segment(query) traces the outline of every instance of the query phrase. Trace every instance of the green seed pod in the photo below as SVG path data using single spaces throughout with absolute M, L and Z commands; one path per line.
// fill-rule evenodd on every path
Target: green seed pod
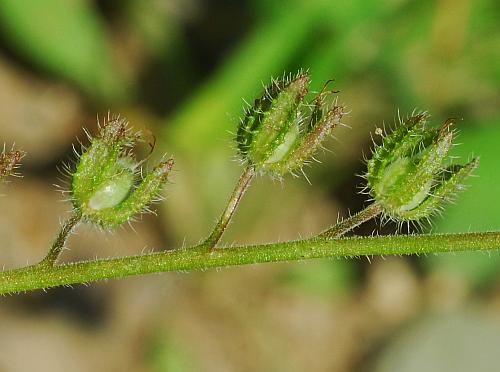
M 71 194 L 74 207 L 79 210 L 86 221 L 94 223 L 104 228 L 113 228 L 132 219 L 134 215 L 148 209 L 146 208 L 159 194 L 173 165 L 173 159 L 161 163 L 150 173 L 145 176 L 140 182 L 136 182 L 136 172 L 140 165 L 131 154 L 131 150 L 139 136 L 138 134 L 131 134 L 126 121 L 115 117 L 99 128 L 99 135 L 91 140 L 91 144 L 80 157 L 76 169 L 72 174 L 71 187 Z
M 375 147 L 372 158 L 367 163 L 368 170 L 366 176 L 370 194 L 381 207 L 386 215 L 396 220 L 402 221 L 419 220 L 423 218 L 428 218 L 442 207 L 443 202 L 451 200 L 462 187 L 462 182 L 477 166 L 478 160 L 474 159 L 465 165 L 453 165 L 446 167 L 449 162 L 449 152 L 452 146 L 454 132 L 450 129 L 451 121 L 447 121 L 441 128 L 426 128 L 426 121 L 429 116 L 425 113 L 412 116 L 398 126 L 394 131 L 383 138 L 382 144 Z
M 262 172 L 268 172 L 280 176 L 301 168 L 305 163 L 311 159 L 323 140 L 340 121 L 344 113 L 343 108 L 339 106 L 328 107 L 324 102 L 325 93 L 321 93 L 315 98 L 313 106 L 304 100 L 308 92 L 309 78 L 308 73 L 300 73 L 293 78 L 273 81 L 270 86 L 266 87 L 263 95 L 255 101 L 253 106 L 246 110 L 244 118 L 240 122 L 236 138 L 239 152 L 246 162 Z

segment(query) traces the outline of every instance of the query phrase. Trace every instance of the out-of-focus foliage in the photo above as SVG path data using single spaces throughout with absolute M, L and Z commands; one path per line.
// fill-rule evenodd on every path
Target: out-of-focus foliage
M 125 77 L 120 71 L 115 57 L 102 19 L 90 2 L 83 0 L 66 1 L 62 0 L 34 1 L 23 1 L 7 0 L 0 3 L 0 23 L 5 38 L 16 50 L 38 65 L 56 74 L 73 81 L 85 91 L 102 99 L 112 99 L 125 94 Z
M 339 100 L 351 113 L 342 121 L 351 128 L 337 128 L 318 164 L 306 169 L 311 185 L 303 178 L 289 178 L 282 184 L 258 177 L 244 199 L 224 240 L 228 244 L 290 239 L 317 232 L 341 216 L 359 210 L 366 201 L 357 191 L 363 180 L 352 175 L 365 173 L 362 157 L 371 147 L 370 131 L 418 109 L 433 112 L 433 123 L 456 117 L 460 145 L 453 149 L 464 163 L 472 153 L 482 159 L 475 178 L 468 181 L 469 189 L 431 225 L 434 232 L 500 229 L 500 173 L 496 158 L 500 135 L 500 7 L 495 0 L 421 1 L 395 1 L 266 0 L 234 2 L 130 0 L 120 2 L 72 0 L 23 1 L 1 0 L 0 5 L 0 139 L 28 152 L 23 162 L 24 179 L 1 188 L 0 210 L 10 210 L 10 215 L 0 215 L 1 261 L 7 267 L 41 258 L 57 226 L 57 215 L 64 210 L 46 185 L 59 182 L 54 169 L 83 125 L 95 133 L 95 113 L 120 112 L 139 129 L 158 127 L 157 153 L 167 152 L 175 157 L 176 165 L 166 201 L 160 206 L 160 219 L 147 219 L 136 225 L 137 235 L 125 231 L 110 239 L 93 232 L 78 234 L 65 257 L 71 259 L 138 253 L 141 249 L 160 248 L 192 243 L 206 235 L 228 197 L 239 172 L 233 138 L 245 101 L 252 102 L 272 76 L 308 68 L 313 90 L 319 91 L 324 81 L 334 78 Z M 109 366 L 124 370 L 242 370 L 370 370 L 372 353 L 382 349 L 400 327 L 430 309 L 453 312 L 476 299 L 474 304 L 498 310 L 500 255 L 459 254 L 405 259 L 362 261 L 330 261 L 253 267 L 183 276 L 169 275 L 116 282 L 80 292 L 57 292 L 51 300 L 11 300 L 12 308 L 36 309 L 36 320 L 2 308 L 0 315 L 11 328 L 1 333 L 5 352 L 0 353 L 0 367 L 26 365 L 30 358 L 17 358 L 15 340 L 22 336 L 23 324 L 41 326 L 30 333 L 35 341 L 52 334 L 42 354 L 47 357 L 58 340 L 64 340 L 65 355 L 79 355 L 80 370 L 110 370 Z M 102 322 L 100 332 L 82 334 L 78 324 L 59 320 L 58 312 L 40 311 L 42 307 L 72 314 L 92 314 Z M 45 357 L 37 369 L 57 371 L 57 358 Z M 368 235 L 380 226 L 368 224 L 357 231 Z M 390 353 L 394 366 L 406 353 Z M 380 228 L 382 233 L 394 233 L 396 228 L 391 225 Z M 479 287 L 490 296 L 473 291 Z

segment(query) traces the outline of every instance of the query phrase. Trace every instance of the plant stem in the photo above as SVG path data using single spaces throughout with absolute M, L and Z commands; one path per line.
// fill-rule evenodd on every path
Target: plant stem
M 73 215 L 69 219 L 65 221 L 61 227 L 61 229 L 53 243 L 48 253 L 40 263 L 40 265 L 47 266 L 55 266 L 58 258 L 65 245 L 66 241 L 70 234 L 80 221 L 82 217 L 80 211 L 74 211 Z
M 225 209 L 214 228 L 209 237 L 204 241 L 203 245 L 206 246 L 207 250 L 212 251 L 220 240 L 230 221 L 242 197 L 249 186 L 251 181 L 255 174 L 255 170 L 253 166 L 246 167 L 234 189 L 232 194 Z
M 372 203 L 372 204 L 356 214 L 348 218 L 343 220 L 332 226 L 318 235 L 318 237 L 327 238 L 338 238 L 342 236 L 351 230 L 365 222 L 379 215 L 383 211 L 380 205 L 376 203 Z
M 306 240 L 260 245 L 223 248 L 208 252 L 205 243 L 191 248 L 142 255 L 65 264 L 50 267 L 40 264 L 19 269 L 8 270 L 0 273 L 0 294 L 5 294 L 99 280 L 151 273 L 174 271 L 194 270 L 269 262 L 287 261 L 329 257 L 355 257 L 369 255 L 389 255 L 420 254 L 457 251 L 471 251 L 500 249 L 500 231 L 494 232 L 439 235 L 382 236 L 374 237 L 355 237 L 339 239 L 314 238 Z

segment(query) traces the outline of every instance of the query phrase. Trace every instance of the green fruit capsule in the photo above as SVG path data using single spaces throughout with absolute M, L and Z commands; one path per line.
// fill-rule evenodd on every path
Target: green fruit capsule
M 300 168 L 312 157 L 323 141 L 335 126 L 339 124 L 344 112 L 342 107 L 338 106 L 329 107 L 324 102 L 325 93 L 320 93 L 315 99 L 313 105 L 305 101 L 309 84 L 309 75 L 305 73 L 299 73 L 293 78 L 278 80 L 274 80 L 264 91 L 261 97 L 255 100 L 253 106 L 245 111 L 245 115 L 238 128 L 236 139 L 239 152 L 243 159 L 258 170 L 281 176 Z
M 71 179 L 71 194 L 74 207 L 80 211 L 84 220 L 98 225 L 104 228 L 114 228 L 132 219 L 136 214 L 146 210 L 148 206 L 158 195 L 161 191 L 173 166 L 173 159 L 161 163 L 141 180 L 137 181 L 136 171 L 140 165 L 131 154 L 131 150 L 139 136 L 138 134 L 131 134 L 126 121 L 115 117 L 100 127 L 99 134 L 96 138 L 91 139 L 91 143 L 81 156 Z
M 423 218 L 428 218 L 440 208 L 443 202 L 451 200 L 460 189 L 465 178 L 471 174 L 478 164 L 478 159 L 474 159 L 465 165 L 457 165 L 445 166 L 450 161 L 449 152 L 453 144 L 454 131 L 450 130 L 451 122 L 449 121 L 439 128 L 428 128 L 425 123 L 429 115 L 422 113 L 411 117 L 397 127 L 394 131 L 383 138 L 382 144 L 375 148 L 372 156 L 367 165 L 368 170 L 366 176 L 370 194 L 381 207 L 386 215 L 396 220 L 402 221 L 419 220 Z

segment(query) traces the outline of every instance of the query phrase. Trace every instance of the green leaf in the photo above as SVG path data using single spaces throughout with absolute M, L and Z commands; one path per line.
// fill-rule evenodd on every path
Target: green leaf
M 104 25 L 92 3 L 84 0 L 46 0 L 42 1 L 32 0 L 1 0 L 0 5 L 0 25 L 4 37 L 17 51 L 34 64 L 74 83 L 89 94 L 97 98 L 112 99 L 124 94 L 124 78 L 112 57 Z

